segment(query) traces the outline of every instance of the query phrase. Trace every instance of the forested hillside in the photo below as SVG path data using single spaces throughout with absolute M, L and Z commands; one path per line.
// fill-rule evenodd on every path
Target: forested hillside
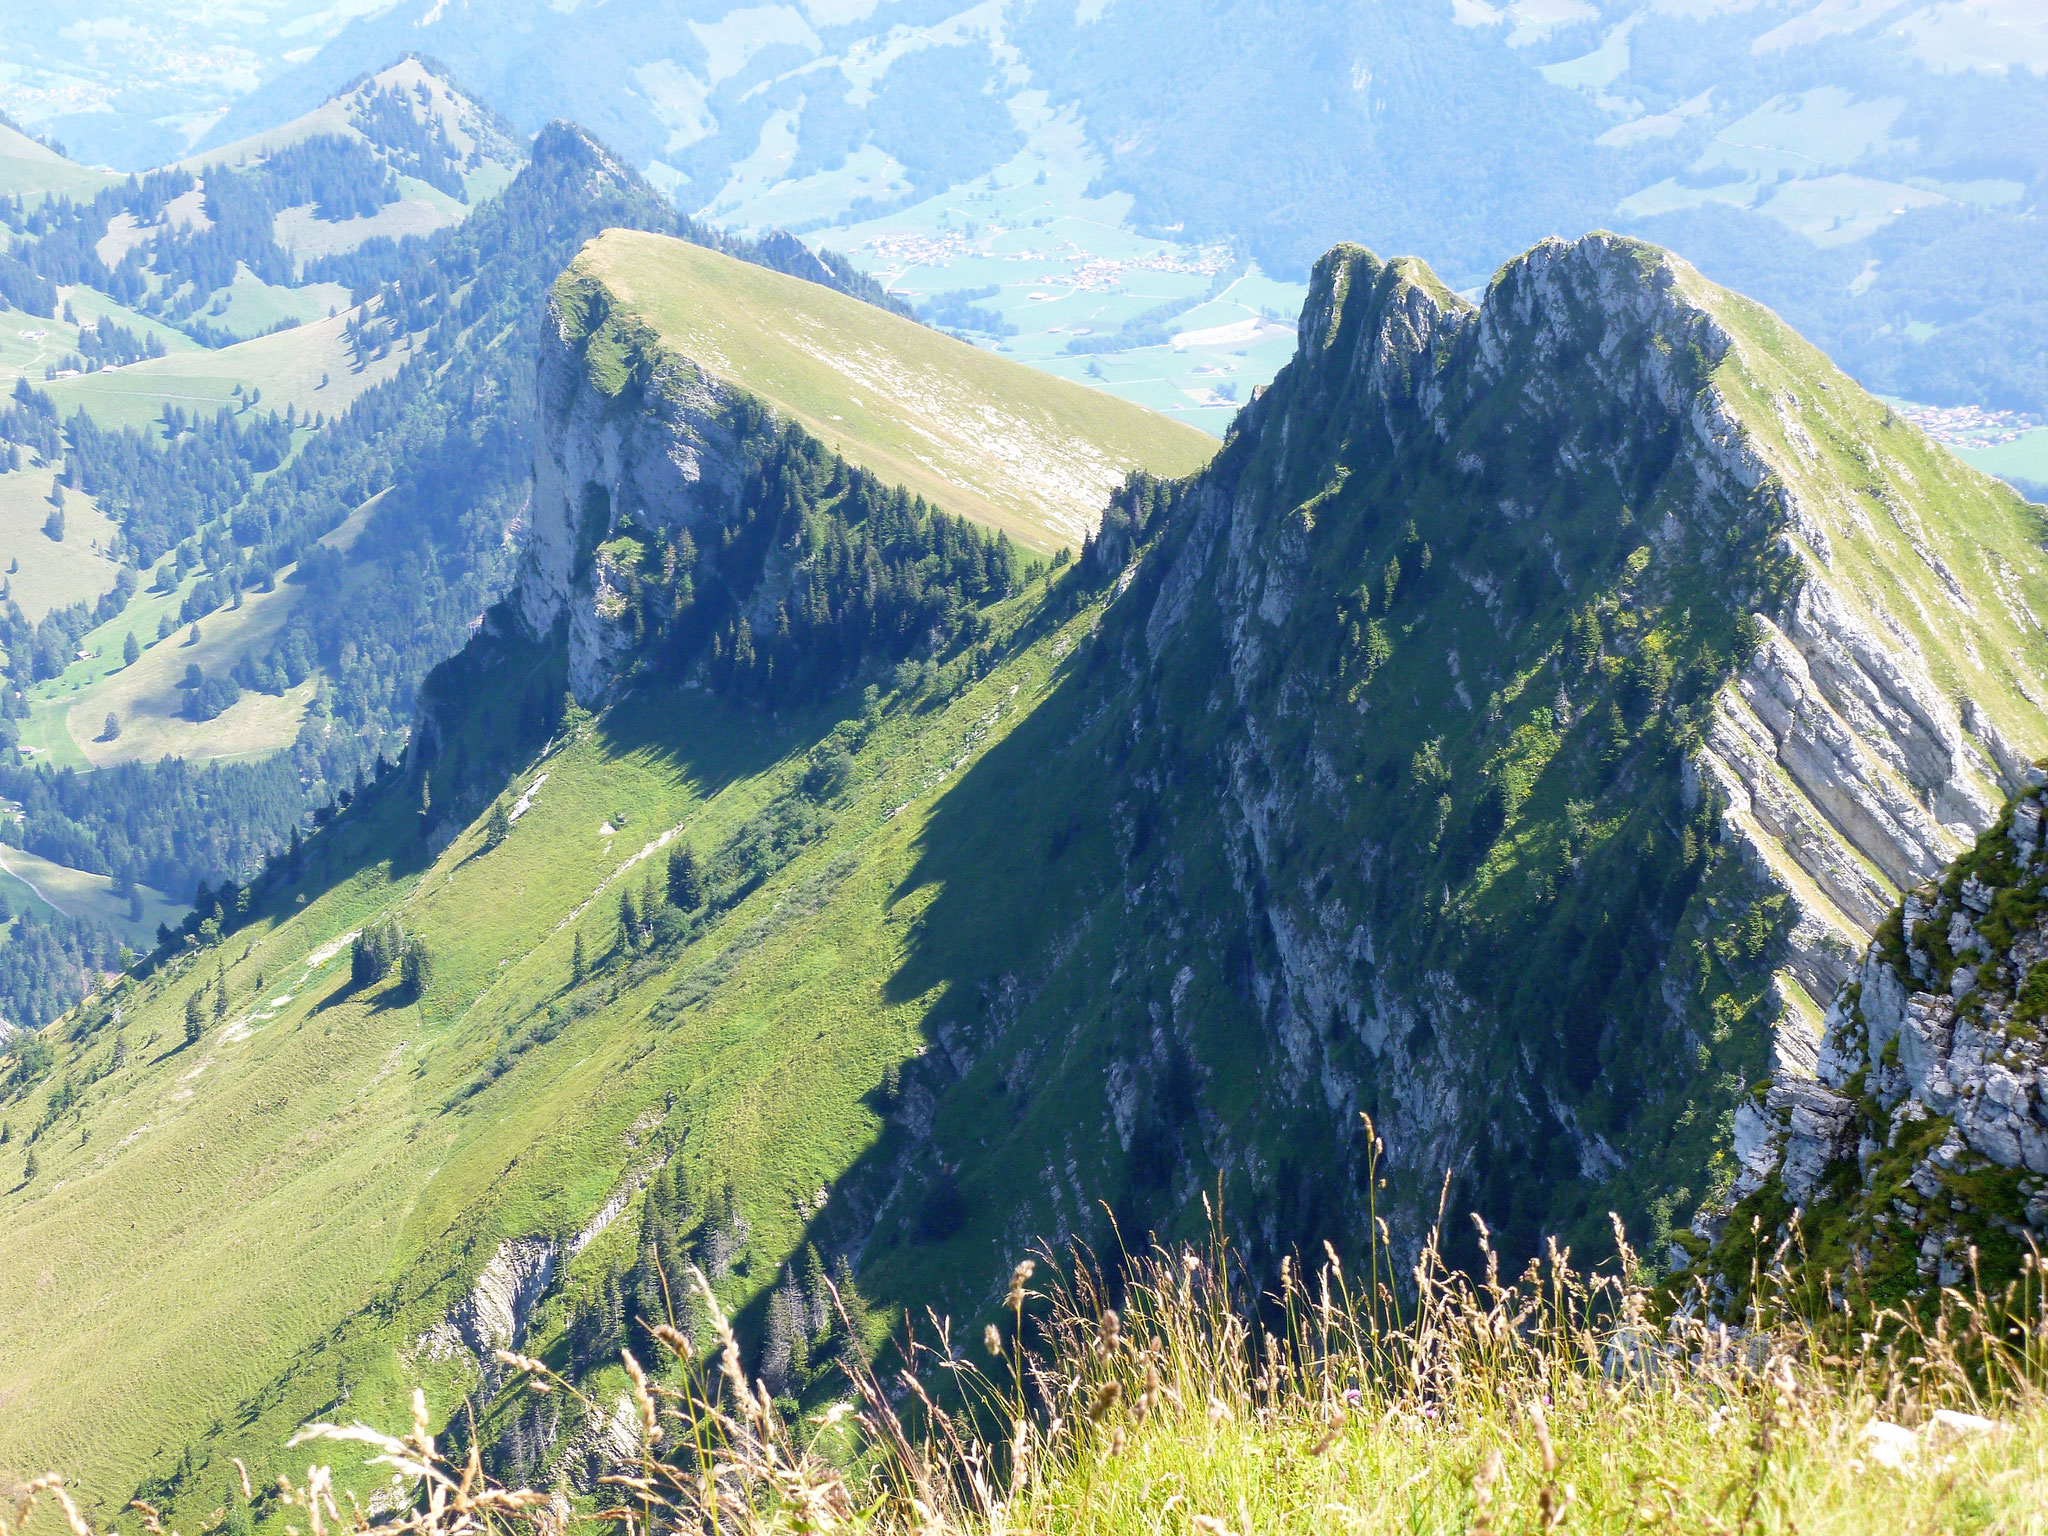
M 404 745 L 424 673 L 455 650 L 509 578 L 510 537 L 528 493 L 536 349 L 546 288 L 583 240 L 620 225 L 675 233 L 880 300 L 875 285 L 787 240 L 756 247 L 691 223 L 578 130 L 558 125 L 536 139 L 529 163 L 504 191 L 430 237 L 368 239 L 316 277 L 348 284 L 349 347 L 361 366 L 384 365 L 388 375 L 336 414 L 267 410 L 253 393 L 209 414 L 168 402 L 149 426 L 105 425 L 83 407 L 68 412 L 24 378 L 0 415 L 0 435 L 60 479 L 52 497 L 87 495 L 117 529 L 104 553 L 121 564 L 109 593 L 27 622 L 18 609 L 0 609 L 11 690 L 0 710 L 69 767 L 88 731 L 120 770 L 50 776 L 43 762 L 0 768 L 0 793 L 24 808 L 0 835 L 69 866 L 189 897 L 198 886 L 247 878 L 296 831 Z M 164 690 L 183 721 L 231 725 L 276 702 L 238 750 L 255 760 L 189 763 L 124 755 L 142 727 L 127 679 L 155 664 L 156 646 L 198 645 L 203 630 L 213 638 Z M 188 195 L 191 177 L 175 171 L 101 198 L 106 207 L 46 202 L 26 216 L 22 261 L 60 267 L 119 202 L 132 218 Z M 309 138 L 271 148 L 250 176 L 269 179 L 264 208 L 352 196 L 344 170 L 371 164 L 361 140 Z M 0 1014 L 41 1022 L 75 999 L 90 967 L 22 966 L 0 993 Z M 140 290 L 203 293 L 174 230 L 155 241 L 148 278 L 134 246 L 123 264 Z M 346 103 L 388 158 L 406 146 L 391 90 L 366 86 Z M 56 271 L 50 277 L 120 286 L 121 273 Z M 122 667 L 76 662 L 137 647 Z M 447 153 L 443 134 L 409 152 Z M 231 183 L 211 167 L 208 197 Z M 270 211 L 246 225 L 268 231 Z

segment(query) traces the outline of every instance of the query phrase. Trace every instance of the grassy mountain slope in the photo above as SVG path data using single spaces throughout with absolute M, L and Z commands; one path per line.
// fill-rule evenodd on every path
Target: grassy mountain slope
M 120 180 L 112 173 L 80 165 L 4 123 L 0 123 L 0 194 L 28 198 L 52 194 L 88 197 Z
M 749 390 L 853 462 L 1042 551 L 1082 541 L 1112 488 L 1135 466 L 1174 476 L 1194 472 L 1216 447 L 1207 435 L 1110 396 L 1034 372 L 940 333 L 818 286 L 670 239 L 621 230 L 609 233 L 580 254 L 571 273 L 601 285 L 618 306 L 649 326 L 673 349 Z
M 1483 1211 L 1513 1262 L 1558 1231 L 1584 1241 L 1612 1209 L 1666 1231 L 1726 1183 L 1724 1118 L 1765 1071 L 1793 983 L 1829 963 L 1806 884 L 1930 852 L 1856 807 L 1969 823 L 1987 783 L 2044 734 L 2017 680 L 2039 639 L 1958 609 L 2010 570 L 2018 607 L 2039 605 L 2025 508 L 1930 451 L 1764 317 L 1652 248 L 1604 237 L 1537 248 L 1468 306 L 1420 266 L 1341 247 L 1319 266 L 1294 361 L 1200 475 L 1120 491 L 1082 563 L 977 603 L 943 648 L 860 671 L 847 689 L 760 705 L 654 554 L 693 534 L 697 603 L 719 590 L 764 623 L 865 527 L 835 528 L 860 481 L 739 396 L 704 398 L 675 342 L 647 359 L 626 327 L 565 334 L 588 398 L 545 398 L 539 463 L 575 469 L 573 581 L 532 634 L 508 604 L 426 688 L 415 750 L 253 891 L 249 915 L 51 1029 L 51 1067 L 0 1109 L 38 1154 L 37 1174 L 1 1195 L 0 1292 L 23 1298 L 25 1325 L 0 1343 L 0 1439 L 9 1456 L 204 1515 L 243 1459 L 276 1467 L 290 1426 L 316 1415 L 400 1423 L 414 1383 L 458 1437 L 474 1418 L 491 1460 L 587 1478 L 594 1426 L 540 1421 L 470 1351 L 493 1340 L 466 1299 L 497 1297 L 523 1343 L 613 1402 L 624 1380 L 593 1345 L 615 1310 L 660 1315 L 644 1255 L 675 1241 L 712 1267 L 753 1348 L 784 1342 L 807 1242 L 878 1301 L 975 1313 L 1031 1240 L 1197 1230 L 1208 1198 L 1253 1263 L 1367 1231 L 1375 1206 L 1410 1246 L 1453 1169 L 1452 1208 Z M 427 943 L 434 975 L 417 999 L 395 977 L 351 986 L 339 941 L 387 913 Z M 580 624 L 646 624 L 581 710 L 555 716 Z M 718 467 L 723 444 L 741 459 L 731 500 L 635 501 L 645 462 Z M 708 891 L 664 900 L 667 856 L 686 845 L 706 866 Z M 641 1188 L 660 1170 L 696 1213 L 661 1217 Z M 1759 723 L 1751 759 L 1715 731 L 1745 708 Z M 1806 671 L 1792 729 L 1768 706 Z M 498 847 L 486 838 L 493 803 L 521 808 Z M 798 1395 L 812 1378 L 791 1354 L 772 1385 Z M 1377 1192 L 1364 1110 L 1386 1142 Z M 1882 674 L 1889 714 L 1853 706 Z M 197 1041 L 183 1044 L 186 1001 L 202 990 Z M 85 1269 L 98 1289 L 36 1283 Z
M 277 887 L 272 912 L 225 942 L 233 1010 L 194 1047 L 181 1047 L 183 998 L 213 972 L 210 950 L 120 994 L 130 1064 L 100 1081 L 37 1141 L 44 1172 L 9 1195 L 7 1266 L 69 1274 L 93 1252 L 92 1294 L 7 1277 L 34 1297 L 5 1347 L 8 1461 L 64 1464 L 113 1489 L 150 1471 L 174 1473 L 185 1440 L 209 1442 L 194 1489 L 209 1497 L 228 1437 L 267 1458 L 289 1426 L 332 1401 L 346 1379 L 351 1411 L 380 1415 L 400 1407 L 415 1368 L 454 1390 L 460 1374 L 392 1355 L 427 1330 L 502 1236 L 581 1226 L 654 1146 L 694 1122 L 702 1179 L 735 1178 L 757 1229 L 734 1292 L 772 1271 L 803 1230 L 797 1209 L 873 1142 L 881 1121 L 867 1102 L 886 1066 L 915 1052 L 923 1006 L 889 986 L 928 894 L 910 894 L 925 819 L 968 760 L 1004 734 L 1056 668 L 1054 638 L 928 714 L 909 699 L 887 715 L 861 754 L 866 782 L 835 811 L 836 828 L 696 941 L 650 963 L 619 954 L 616 895 L 662 864 L 634 858 L 672 829 L 709 851 L 792 790 L 832 710 L 768 725 L 754 712 L 665 689 L 619 703 L 598 722 L 571 719 L 560 742 L 506 787 L 507 799 L 546 778 L 502 847 L 485 853 L 472 826 L 430 858 L 414 831 L 416 791 L 394 779 L 312 844 L 304 879 Z M 438 980 L 424 1005 L 407 1004 L 388 987 L 352 990 L 335 939 L 387 909 L 433 946 Z M 560 680 L 560 658 L 514 652 L 463 688 L 463 745 L 481 774 L 516 721 L 533 670 Z M 48 1086 L 4 1110 L 18 1137 L 45 1112 L 49 1087 L 84 1074 L 67 1058 Z M 98 1377 L 106 1387 L 50 1395 L 42 1383 Z M 593 975 L 572 986 L 571 952 L 580 934 Z M 97 1061 L 113 1049 L 104 1027 L 82 1048 Z M 687 1110 L 657 1134 L 655 1128 L 672 1093 Z M 243 1282 L 214 1284 L 225 1252 Z M 206 1243 L 180 1246 L 175 1234 L 205 1229 Z M 681 1009 L 678 983 L 706 1000 Z
M 122 762 L 152 762 L 168 754 L 192 762 L 265 755 L 288 745 L 298 733 L 317 685 L 310 679 L 274 695 L 251 690 L 210 721 L 189 718 L 183 684 L 188 666 L 199 665 L 207 675 L 225 675 L 243 653 L 267 650 L 302 604 L 306 591 L 296 562 L 278 572 L 274 591 L 247 593 L 240 607 L 222 609 L 205 617 L 196 644 L 183 626 L 164 639 L 156 638 L 159 616 L 176 618 L 181 600 L 203 577 L 197 572 L 169 593 L 141 592 L 122 613 L 88 634 L 82 646 L 87 656 L 31 692 L 31 709 L 21 738 L 62 766 L 99 767 Z M 373 498 L 315 544 L 347 554 L 376 507 Z M 133 633 L 143 652 L 133 665 L 122 663 L 123 643 Z M 343 566 L 345 583 L 375 580 L 375 573 Z M 119 736 L 106 738 L 103 723 L 110 712 L 122 722 Z
M 836 716 L 812 709 L 764 736 L 759 714 L 665 689 L 621 705 L 526 772 L 507 799 L 545 772 L 547 780 L 505 847 L 480 856 L 474 831 L 464 832 L 436 858 L 416 838 L 408 781 L 380 787 L 318 842 L 303 881 L 273 897 L 282 910 L 229 940 L 234 954 L 252 938 L 256 945 L 229 975 L 237 1010 L 223 1023 L 228 1053 L 241 1051 L 240 1028 L 254 1028 L 253 1060 L 230 1073 L 190 1073 L 204 1056 L 165 1050 L 181 1040 L 185 978 L 134 998 L 134 1038 L 162 1037 L 132 1057 L 139 1075 L 102 1097 L 96 1086 L 76 1123 L 80 1148 L 140 1149 L 148 1137 L 127 1138 L 141 1124 L 197 1129 L 233 1117 L 250 1132 L 208 1138 L 207 1173 L 182 1159 L 125 1211 L 180 1208 L 179 1190 L 233 1184 L 232 1170 L 266 1166 L 265 1151 L 327 1119 L 347 1092 L 366 1094 L 361 1136 L 301 1167 L 282 1159 L 235 1201 L 234 1230 L 270 1221 L 268 1200 L 325 1210 L 322 1226 L 362 1237 L 347 1249 L 316 1244 L 268 1281 L 258 1309 L 287 1319 L 261 1336 L 222 1347 L 218 1335 L 248 1303 L 181 1284 L 180 1322 L 147 1376 L 131 1384 L 141 1397 L 200 1439 L 204 1420 L 270 1383 L 280 1397 L 252 1417 L 250 1443 L 271 1440 L 309 1390 L 303 1367 L 322 1330 L 352 1319 L 333 1352 L 364 1391 L 403 1392 L 399 1380 L 378 1363 L 386 1350 L 359 1314 L 375 1285 L 459 1267 L 474 1222 L 503 1190 L 522 1229 L 547 1208 L 566 1222 L 609 1192 L 614 1138 L 647 1107 L 649 1094 L 687 1082 L 724 1084 L 703 1112 L 720 1121 L 737 1113 L 782 1141 L 822 1132 L 825 1148 L 803 1147 L 793 1165 L 733 1163 L 753 1200 L 769 1201 L 767 1179 L 806 1194 L 828 1183 L 874 1130 L 874 1114 L 860 1103 L 886 1061 L 911 1051 L 915 1027 L 902 1008 L 883 1008 L 884 1035 L 874 1036 L 875 1008 L 856 1004 L 841 1021 L 840 1064 L 829 1078 L 764 1117 L 757 1101 L 779 1077 L 804 1025 L 792 1023 L 735 1055 L 725 1022 L 678 1039 L 674 1058 L 637 1075 L 630 1102 L 564 1112 L 617 1076 L 623 1059 L 642 1053 L 634 1029 L 610 1026 L 660 1002 L 675 980 L 666 967 L 643 968 L 623 996 L 572 1032 L 589 1064 L 572 1068 L 552 1049 L 549 1091 L 513 1114 L 522 1127 L 506 1133 L 500 1110 L 471 1119 L 468 1096 L 494 1076 L 493 1058 L 525 1048 L 550 1005 L 583 1015 L 617 980 L 600 962 L 596 980 L 565 997 L 565 974 L 578 929 L 558 927 L 649 840 L 680 824 L 708 853 L 768 802 L 792 803 L 791 782 L 805 772 L 804 753 Z M 1012 685 L 1040 686 L 1033 671 L 1005 670 L 929 716 L 913 706 L 918 684 L 875 740 L 890 743 L 895 777 L 868 786 L 852 816 L 886 835 L 879 867 L 862 872 L 860 903 L 837 919 L 849 957 L 868 977 L 885 978 L 893 964 L 894 928 L 872 925 L 869 914 L 910 871 L 918 818 L 892 815 L 910 792 L 903 781 L 942 781 L 963 747 L 976 750 L 988 736 L 988 716 L 1013 716 Z M 505 767 L 507 744 L 516 746 L 535 674 L 562 688 L 559 651 L 530 655 L 509 641 L 472 690 L 444 683 L 434 713 L 451 722 L 439 752 L 450 770 L 436 797 L 460 807 Z M 364 1003 L 346 985 L 340 961 L 309 969 L 303 958 L 368 913 L 398 908 L 435 949 L 440 980 L 423 1009 Z M 739 907 L 687 950 L 692 962 L 715 964 L 731 933 L 762 951 L 749 974 L 772 975 L 797 936 L 779 938 L 776 900 L 765 895 Z M 35 1429 L 37 1449 L 73 1465 L 95 1457 L 91 1425 L 110 1410 L 127 1423 L 129 1411 L 95 1398 Z M 104 1200 L 117 1163 L 90 1159 L 63 1180 L 35 1220 L 67 1226 Z M 208 1097 L 218 1087 L 247 1095 L 252 1075 L 278 1088 L 315 1073 L 337 1078 L 274 1121 Z M 546 1133 L 552 1146 L 588 1146 L 587 1151 L 538 1162 L 550 1187 L 540 1194 L 520 1189 L 504 1168 L 505 1138 Z M 430 1052 L 438 1064 L 429 1073 L 394 1076 L 376 1090 L 333 1065 L 334 1050 L 371 1069 L 399 1050 Z M 137 1286 L 149 1272 L 146 1256 L 169 1230 L 145 1221 L 123 1233 L 97 1216 L 89 1223 L 123 1255 Z M 938 367 L 924 364 L 960 400 L 983 375 L 1040 391 L 1046 381 L 1011 364 L 977 372 L 964 385 L 943 366 L 970 350 L 947 341 Z M 851 838 L 835 834 L 832 859 L 820 848 L 791 868 L 834 889 L 844 880 Z M 586 912 L 581 930 L 593 958 L 613 947 L 618 923 L 609 899 Z M 116 1483 L 170 1463 L 131 1438 L 107 1469 Z M 187 1408 L 176 1407 L 183 1359 L 200 1348 L 219 1352 Z M 472 892 L 513 891 L 519 898 L 501 926 L 475 923 Z M 1161 422 L 1156 438 L 1162 457 L 1201 455 L 1208 440 Z M 259 1002 L 249 992 L 292 998 L 268 1020 L 236 1023 Z M 73 1333 L 67 1312 L 77 1298 L 52 1297 L 42 1326 Z M 705 265 L 728 285 L 753 270 L 715 255 Z M 448 1298 L 432 1287 L 408 1301 L 427 1320 Z M 132 669 L 139 677 L 163 654 L 175 668 L 185 653 L 167 642 Z M 552 1186 L 581 1161 L 594 1165 L 564 1198 Z M 1070 409 L 1054 420 L 1077 434 L 1103 430 Z M 887 316 L 896 345 L 932 335 Z M 1017 400 L 993 394 L 981 406 L 990 415 L 1018 412 Z M 800 301 L 824 289 L 768 274 Z M 126 674 L 116 671 L 97 684 L 90 712 Z M 424 1200 L 433 1213 L 400 1225 L 394 1215 Z M 796 1223 L 765 1229 L 772 1244 L 795 1240 Z M 323 1366 L 316 1389 L 332 1394 L 336 1378 Z M 462 1248 L 449 1250 L 453 1217 L 460 1217 Z M 51 1148 L 60 1138 L 54 1126 L 36 1144 Z M 409 1132 L 434 1151 L 413 1155 Z M 23 1255 L 43 1240 L 24 1231 Z M 657 864 L 633 868 L 630 887 Z M 39 1369 L 24 1357 L 12 1362 L 16 1371 Z M 317 898 L 294 916 L 300 893 Z M 991 479 L 1013 499 L 1012 480 Z M 818 975 L 813 954 L 801 966 Z M 467 1125 L 452 1145 L 445 1134 Z
M 88 496 L 66 493 L 64 538 L 52 539 L 43 529 L 54 508 L 56 473 L 48 468 L 25 467 L 22 471 L 0 475 L 0 552 L 14 569 L 7 574 L 9 594 L 33 623 L 51 608 L 67 606 L 82 599 L 90 602 L 114 586 L 117 566 L 107 555 L 115 528 Z
M 185 351 L 40 384 L 66 414 L 81 409 L 109 428 L 149 426 L 169 404 L 193 414 L 237 407 L 250 390 L 260 391 L 264 407 L 281 411 L 289 404 L 299 413 L 338 415 L 369 389 L 396 374 L 410 350 L 401 345 L 382 358 L 356 356 L 345 340 L 348 324 L 375 319 L 375 305 L 350 306 L 345 288 L 319 295 L 318 314 L 291 328 L 257 336 L 218 349 Z M 341 300 L 339 313 L 327 313 L 336 297 Z
M 139 904 L 117 891 L 112 878 L 73 869 L 16 847 L 0 849 L 0 873 L 8 878 L 0 884 L 15 911 L 31 908 L 100 923 L 118 935 L 120 941 L 141 954 L 155 946 L 157 925 L 182 918 L 186 907 L 153 890 L 138 885 Z

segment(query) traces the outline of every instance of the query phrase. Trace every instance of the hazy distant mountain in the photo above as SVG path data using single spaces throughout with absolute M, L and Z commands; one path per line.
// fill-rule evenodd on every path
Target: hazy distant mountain
M 1030 0 L 968 9 L 954 0 L 817 0 L 773 6 L 614 0 L 577 7 L 407 0 L 350 24 L 315 55 L 247 96 L 213 131 L 221 139 L 302 110 L 340 78 L 415 46 L 443 58 L 477 91 L 526 127 L 571 111 L 653 173 L 689 209 L 706 209 L 747 176 L 816 181 L 828 216 L 859 217 L 881 202 L 972 180 L 1009 157 L 1034 92 L 1074 112 L 1099 163 L 1097 189 L 1127 193 L 1136 227 L 1239 242 L 1271 274 L 1295 279 L 1332 239 L 1364 233 L 1385 249 L 1418 251 L 1468 286 L 1533 239 L 1609 225 L 1657 238 L 1783 310 L 1874 386 L 1926 399 L 2048 409 L 2048 280 L 2032 260 L 2048 141 L 2048 10 L 2026 0 L 1880 0 L 1850 8 L 1815 0 L 1417 0 L 1367 7 L 1330 0 L 1242 0 L 1192 9 L 1169 0 Z

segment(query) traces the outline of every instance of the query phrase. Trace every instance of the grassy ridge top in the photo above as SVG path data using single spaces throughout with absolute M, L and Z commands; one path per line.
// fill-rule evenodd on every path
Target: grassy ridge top
M 1178 477 L 1202 467 L 1219 445 L 1204 433 L 1122 400 L 1031 369 L 813 283 L 730 258 L 678 239 L 614 229 L 583 248 L 570 272 L 596 281 L 676 351 L 798 421 L 847 459 L 948 509 L 1001 529 L 1029 547 L 1045 551 L 1082 540 L 1116 485 L 1134 468 Z
M 0 194 L 28 197 L 58 193 L 89 198 L 120 179 L 111 173 L 79 165 L 35 140 L 0 123 Z
M 2036 616 L 2048 610 L 2048 566 L 2042 559 L 2042 514 L 2008 484 L 1974 468 L 1868 392 L 1764 305 L 1706 282 L 1683 263 L 1671 262 L 1689 293 L 1727 329 L 1734 344 L 1714 371 L 1714 381 L 1797 502 L 1793 532 L 1853 613 L 1880 631 L 1906 635 L 1936 683 L 1951 699 L 1992 709 L 2027 755 L 2048 749 L 2048 721 L 2034 680 L 2048 664 L 2048 643 Z

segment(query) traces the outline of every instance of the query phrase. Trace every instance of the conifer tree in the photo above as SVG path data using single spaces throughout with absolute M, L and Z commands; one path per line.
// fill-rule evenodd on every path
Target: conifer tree
M 503 842 L 509 833 L 510 821 L 504 802 L 500 800 L 494 803 L 487 819 L 485 830 L 485 844 L 488 849 L 495 849 Z
M 863 1361 L 867 1358 L 866 1334 L 869 1317 L 869 1307 L 858 1286 L 846 1256 L 842 1253 L 835 1262 L 834 1286 L 838 1294 L 838 1312 L 843 1313 L 843 1318 L 834 1319 L 841 1347 Z
M 131 630 L 126 636 L 123 647 L 123 657 L 124 665 L 132 666 L 139 658 L 141 653 L 139 643 Z
M 831 1308 L 824 1264 L 814 1243 L 805 1243 L 798 1274 L 806 1310 L 809 1334 L 815 1338 L 825 1333 L 830 1320 Z
M 572 984 L 580 985 L 586 977 L 586 960 L 583 934 L 579 929 L 574 936 L 572 945 L 571 968 Z
M 670 856 L 668 867 L 668 899 L 682 912 L 691 912 L 704 905 L 706 898 L 706 884 L 703 872 L 692 847 L 686 843 L 677 848 Z
M 802 1335 L 800 1316 L 801 1305 L 791 1284 L 786 1282 L 772 1291 L 769 1301 L 763 1347 L 758 1369 L 761 1380 L 778 1393 L 800 1384 Z
M 184 1019 L 185 1042 L 189 1045 L 196 1044 L 201 1037 L 203 1030 L 203 987 L 190 993 L 185 1004 Z
M 608 1355 L 619 1348 L 624 1343 L 626 1312 L 620 1273 L 615 1267 L 607 1271 L 602 1300 L 602 1334 L 601 1353 Z
M 656 1233 L 651 1226 L 644 1226 L 634 1273 L 635 1312 L 643 1328 L 650 1330 L 655 1326 L 670 1320 L 670 1308 L 666 1285 L 667 1277 L 661 1259 L 660 1248 Z
M 422 999 L 432 985 L 432 965 L 430 952 L 422 939 L 415 937 L 405 944 L 400 965 L 402 987 L 414 1001 Z

